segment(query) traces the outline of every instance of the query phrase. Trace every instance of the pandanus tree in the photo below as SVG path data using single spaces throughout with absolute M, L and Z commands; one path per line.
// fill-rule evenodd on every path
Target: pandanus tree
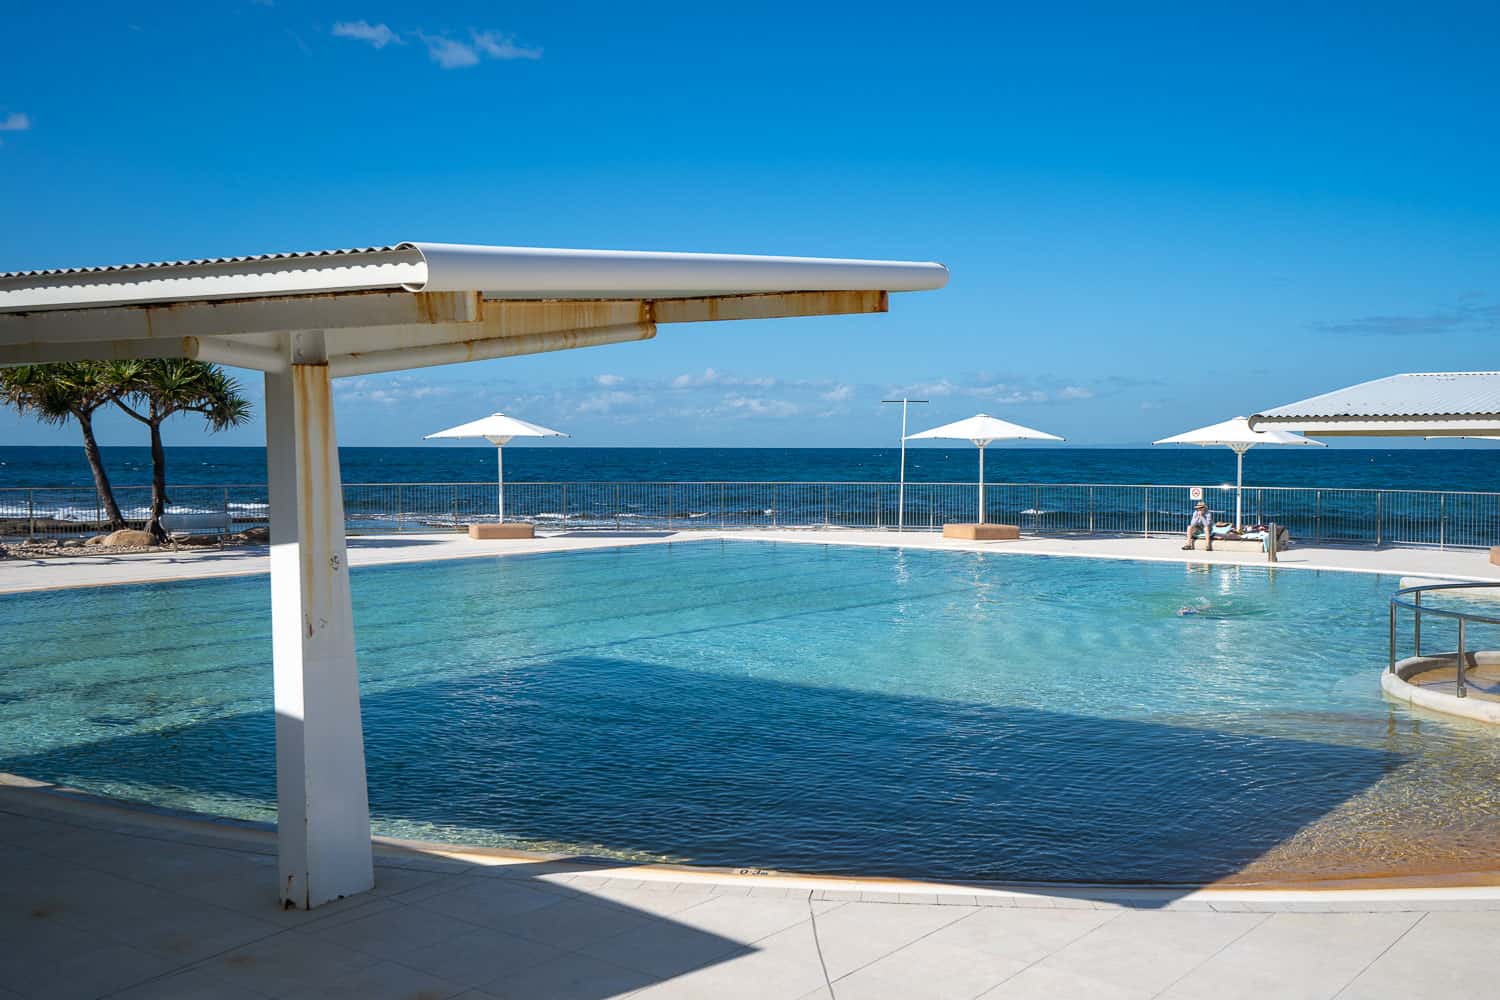
M 169 418 L 183 412 L 203 415 L 211 430 L 218 432 L 244 423 L 250 418 L 250 403 L 242 397 L 239 383 L 218 366 L 185 359 L 116 362 L 108 365 L 109 379 L 115 389 L 113 400 L 119 408 L 149 428 L 152 463 L 152 496 L 147 531 L 159 540 L 166 538 L 160 522 L 170 500 L 167 495 L 165 450 L 162 443 L 161 426 Z
M 77 421 L 82 431 L 85 455 L 91 470 L 101 507 L 111 529 L 123 528 L 125 522 L 112 491 L 111 484 L 101 458 L 93 427 L 94 414 L 116 398 L 117 387 L 109 367 L 94 361 L 29 365 L 0 369 L 0 398 L 7 405 L 47 423 L 62 424 L 71 419 Z

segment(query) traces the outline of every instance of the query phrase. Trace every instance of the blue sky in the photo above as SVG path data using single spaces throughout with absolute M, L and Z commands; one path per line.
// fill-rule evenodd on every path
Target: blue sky
M 1088 444 L 1132 444 L 1395 371 L 1494 368 L 1500 310 L 1500 74 L 1493 68 L 1500 21 L 1495 5 L 1324 5 L 1233 10 L 1137 5 L 749 5 L 240 2 L 87 5 L 22 1 L 9 7 L 0 79 L 0 270 L 417 241 L 940 259 L 953 273 L 945 291 L 894 297 L 889 315 L 664 328 L 654 342 L 352 380 L 339 386 L 340 441 L 350 445 L 415 444 L 421 433 L 498 409 L 563 428 L 588 445 L 881 445 L 894 440 L 898 416 L 878 400 L 903 391 L 930 397 L 917 426 L 986 411 Z M 11 443 L 74 443 L 77 430 L 44 428 L 5 413 L 0 429 Z M 120 419 L 102 428 L 105 443 L 139 443 L 137 428 Z M 169 428 L 170 443 L 208 440 L 187 421 Z M 218 443 L 259 443 L 256 427 L 214 437 Z

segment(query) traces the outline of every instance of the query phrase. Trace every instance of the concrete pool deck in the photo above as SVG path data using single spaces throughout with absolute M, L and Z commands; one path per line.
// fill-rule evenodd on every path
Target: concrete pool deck
M 1500 888 L 1302 892 L 1081 889 L 991 890 L 966 886 L 679 872 L 378 843 L 375 890 L 310 911 L 282 911 L 276 903 L 274 837 L 270 831 L 138 811 L 9 780 L 0 788 L 0 997 L 241 998 L 273 997 L 448 998 L 825 998 L 1066 998 L 1465 997 L 1484 995 L 1494 987 L 1489 945 L 1500 930 Z
M 450 559 L 583 550 L 625 546 L 697 542 L 721 539 L 845 545 L 1132 560 L 1202 565 L 1268 566 L 1264 553 L 1182 551 L 1178 537 L 1055 537 L 1025 536 L 1015 541 L 971 541 L 943 538 L 939 533 L 836 529 L 734 529 L 630 532 L 586 531 L 544 535 L 533 539 L 475 540 L 457 532 L 354 535 L 348 539 L 350 565 L 355 567 Z M 0 594 L 55 589 L 269 573 L 268 547 L 260 546 L 221 549 L 208 548 L 112 555 L 81 554 L 40 559 L 15 558 L 0 560 Z M 1500 581 L 1500 567 L 1489 562 L 1487 549 L 1373 548 L 1299 546 L 1281 553 L 1277 568 L 1292 570 L 1330 570 L 1459 580 Z

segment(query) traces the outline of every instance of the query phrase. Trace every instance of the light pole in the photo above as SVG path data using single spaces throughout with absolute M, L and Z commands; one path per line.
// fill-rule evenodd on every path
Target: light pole
M 902 407 L 902 424 L 900 446 L 900 465 L 898 495 L 898 533 L 904 531 L 904 493 L 905 471 L 905 456 L 907 432 L 907 414 L 908 404 L 912 403 L 925 404 L 927 400 L 918 399 L 914 400 L 904 397 L 900 399 L 881 400 L 882 404 L 900 403 Z

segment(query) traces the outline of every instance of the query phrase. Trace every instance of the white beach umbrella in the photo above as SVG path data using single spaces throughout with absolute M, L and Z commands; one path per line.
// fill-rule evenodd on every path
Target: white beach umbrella
M 1246 417 L 1240 416 L 1222 422 L 1153 442 L 1153 444 L 1192 444 L 1202 446 L 1225 446 L 1233 450 L 1237 457 L 1237 470 L 1235 524 L 1236 529 L 1242 527 L 1243 460 L 1245 452 L 1256 445 L 1301 445 L 1326 446 L 1324 442 L 1316 441 L 1298 434 L 1277 429 L 1255 431 L 1250 428 Z
M 503 446 L 515 437 L 529 436 L 534 437 L 556 436 L 567 437 L 565 433 L 530 423 L 497 412 L 486 417 L 424 436 L 424 440 L 438 438 L 485 438 L 497 447 L 497 502 L 498 520 L 503 523 L 504 509 Z
M 1041 440 L 1064 441 L 1064 438 L 995 418 L 985 414 L 979 414 L 972 417 L 907 436 L 905 440 L 924 439 L 949 439 L 970 440 L 979 450 L 979 523 L 983 524 L 985 515 L 984 494 L 984 449 L 991 442 L 997 440 Z

